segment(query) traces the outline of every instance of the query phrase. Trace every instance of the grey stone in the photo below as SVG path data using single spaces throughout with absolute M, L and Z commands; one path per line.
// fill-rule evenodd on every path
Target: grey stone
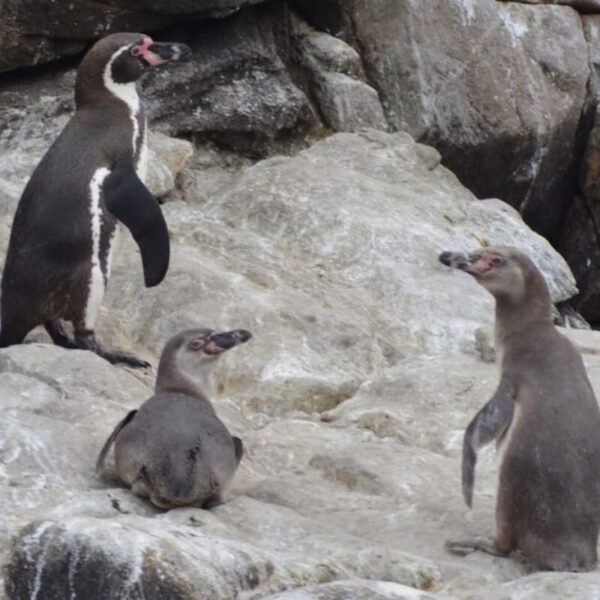
M 326 124 L 335 131 L 354 131 L 367 128 L 387 130 L 387 124 L 377 92 L 365 83 L 341 73 L 324 73 L 319 79 L 316 89 L 316 93 Z
M 560 232 L 564 210 L 577 185 L 575 166 L 580 149 L 576 145 L 578 127 L 586 98 L 586 85 L 590 75 L 587 46 L 579 14 L 567 6 L 532 6 L 488 0 L 450 0 L 442 3 L 432 0 L 398 2 L 394 0 L 356 0 L 350 3 L 340 3 L 341 9 L 350 15 L 354 24 L 353 35 L 360 47 L 368 75 L 379 92 L 389 122 L 394 128 L 407 130 L 420 141 L 434 145 L 441 152 L 444 162 L 475 195 L 481 198 L 497 197 L 517 207 L 534 229 L 555 240 Z
M 191 46 L 193 53 L 192 60 L 176 70 L 150 72 L 143 87 L 148 90 L 149 115 L 155 128 L 172 135 L 188 133 L 209 137 L 223 146 L 229 146 L 250 154 L 265 154 L 275 140 L 312 130 L 319 122 L 305 94 L 294 84 L 278 51 L 275 32 L 280 25 L 280 17 L 275 7 L 270 10 L 243 11 L 225 20 L 199 23 L 191 33 L 182 32 L 180 38 Z
M 418 591 L 413 588 L 390 582 L 372 581 L 356 581 L 342 581 L 308 587 L 271 596 L 266 600 L 346 600 L 350 599 L 355 600 L 432 600 L 435 596 Z
M 293 21 L 295 35 L 302 53 L 301 61 L 309 73 L 312 87 L 325 123 L 334 131 L 355 131 L 364 128 L 387 130 L 387 124 L 381 103 L 377 92 L 365 82 L 360 57 L 354 49 L 343 41 L 321 32 L 317 32 L 297 18 Z
M 492 300 L 465 274 L 446 270 L 436 259 L 443 248 L 470 248 L 482 243 L 513 243 L 530 253 L 545 273 L 556 301 L 575 292 L 570 270 L 547 242 L 529 230 L 514 209 L 497 200 L 478 202 L 439 161 L 438 155 L 406 135 L 371 132 L 335 134 L 293 157 L 277 157 L 239 168 L 233 182 L 196 206 L 175 200 L 164 205 L 173 249 L 170 273 L 159 288 L 144 289 L 138 250 L 125 236 L 96 332 L 106 345 L 129 349 L 155 363 L 163 344 L 177 330 L 196 325 L 218 327 L 245 326 L 255 334 L 249 345 L 224 357 L 215 375 L 214 407 L 231 432 L 242 437 L 246 452 L 223 504 L 209 511 L 189 507 L 162 513 L 118 484 L 109 458 L 108 473 L 100 480 L 92 472 L 97 453 L 117 422 L 152 394 L 154 374 L 115 366 L 86 351 L 70 351 L 38 342 L 0 349 L 0 534 L 11 543 L 0 544 L 0 556 L 8 598 L 129 599 L 257 600 L 287 592 L 331 600 L 353 594 L 358 598 L 470 598 L 480 590 L 496 590 L 509 581 L 515 590 L 530 589 L 526 567 L 513 558 L 504 560 L 478 553 L 462 559 L 445 553 L 442 539 L 470 529 L 488 533 L 493 527 L 497 470 L 491 452 L 484 452 L 478 465 L 474 511 L 466 510 L 460 492 L 460 436 L 471 417 L 493 391 L 498 377 L 493 366 L 476 358 L 475 330 L 492 323 Z M 593 385 L 600 390 L 599 333 L 577 331 Z M 195 169 L 216 163 L 202 152 L 191 160 Z M 532 589 L 548 590 L 548 579 L 540 578 Z M 29 340 L 48 340 L 43 332 L 35 332 Z M 6 244 L 7 227 L 0 230 L 0 244 Z
M 258 3 L 264 0 L 108 0 L 104 2 L 91 2 L 87 0 L 71 0 L 67 2 L 52 0 L 4 0 L 2 4 L 2 19 L 0 23 L 0 72 L 20 67 L 37 65 L 81 52 L 93 41 L 111 33 L 122 31 L 139 31 L 148 32 L 168 26 L 183 16 L 206 17 L 222 17 L 238 11 L 242 7 Z
M 600 13 L 600 0 L 499 0 L 502 1 L 519 2 L 527 4 L 542 5 L 560 5 L 569 6 L 578 11 L 585 14 L 589 14 Z

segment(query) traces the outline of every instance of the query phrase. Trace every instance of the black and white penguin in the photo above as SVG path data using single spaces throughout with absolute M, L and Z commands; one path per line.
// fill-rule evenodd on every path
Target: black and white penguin
M 119 221 L 128 228 L 140 249 L 146 287 L 157 286 L 168 270 L 170 248 L 168 230 L 159 204 L 143 183 L 146 167 L 146 121 L 136 82 L 148 67 L 188 58 L 192 51 L 183 44 L 154 42 L 150 37 L 136 33 L 118 33 L 106 37 L 97 42 L 85 56 L 78 70 L 75 87 L 76 112 L 36 168 L 22 195 L 14 219 L 2 281 L 0 348 L 20 343 L 34 327 L 43 324 L 54 342 L 62 347 L 90 349 L 111 362 L 124 362 L 133 366 L 149 366 L 146 362 L 124 352 L 105 350 L 95 338 L 94 325 L 106 289 Z M 74 340 L 66 334 L 60 319 L 73 322 Z

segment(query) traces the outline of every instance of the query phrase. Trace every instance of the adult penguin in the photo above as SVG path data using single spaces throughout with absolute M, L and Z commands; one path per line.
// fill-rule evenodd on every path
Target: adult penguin
M 122 362 L 143 368 L 149 364 L 127 353 L 104 349 L 94 336 L 94 326 L 110 274 L 111 259 L 119 221 L 129 229 L 140 250 L 146 287 L 158 286 L 167 272 L 170 252 L 168 230 L 159 204 L 143 183 L 146 159 L 146 119 L 135 83 L 147 68 L 189 57 L 191 50 L 183 44 L 154 42 L 150 37 L 136 33 L 118 33 L 106 37 L 97 42 L 84 57 L 77 72 L 75 88 L 76 112 L 36 168 L 23 193 L 14 218 L 3 276 L 0 312 L 0 348 L 20 343 L 34 327 L 43 324 L 56 345 L 65 347 L 89 349 L 112 363 Z M 60 319 L 73 322 L 74 339 L 65 332 Z

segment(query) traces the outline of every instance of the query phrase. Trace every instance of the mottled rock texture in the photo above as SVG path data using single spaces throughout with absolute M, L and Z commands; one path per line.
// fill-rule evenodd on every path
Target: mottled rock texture
M 582 287 L 577 306 L 588 316 L 600 319 L 597 294 L 597 133 L 593 118 L 600 93 L 597 16 L 576 14 L 594 9 L 592 0 L 553 6 L 483 0 L 329 0 L 315 1 L 173 0 L 39 2 L 6 0 L 0 11 L 0 71 L 62 58 L 85 49 L 93 39 L 118 29 L 134 29 L 189 43 L 195 52 L 191 63 L 148 75 L 143 85 L 152 125 L 149 186 L 162 200 L 172 239 L 172 266 L 161 287 L 144 290 L 139 253 L 126 234 L 96 329 L 102 342 L 146 356 L 155 366 L 163 343 L 176 331 L 193 326 L 244 327 L 255 333 L 252 342 L 224 358 L 215 376 L 213 401 L 227 428 L 244 439 L 245 455 L 224 503 L 211 511 L 189 508 L 161 512 L 120 486 L 110 465 L 102 479 L 92 473 L 97 453 L 117 422 L 151 395 L 155 374 L 114 367 L 90 353 L 56 349 L 41 330 L 31 333 L 27 344 L 0 351 L 0 578 L 8 600 L 232 600 L 467 600 L 592 598 L 600 584 L 600 575 L 536 574 L 517 557 L 502 559 L 476 553 L 462 559 L 445 553 L 442 540 L 465 531 L 492 533 L 497 465 L 491 448 L 478 463 L 474 511 L 464 507 L 460 489 L 460 445 L 465 426 L 497 386 L 490 297 L 465 274 L 443 268 L 436 256 L 444 249 L 470 250 L 486 244 L 514 244 L 530 254 L 545 274 L 555 303 L 567 302 L 578 290 L 566 262 L 520 218 L 561 243 Z M 4 255 L 15 205 L 31 171 L 72 113 L 73 60 L 2 76 L 0 93 L 0 255 Z M 594 387 L 600 393 L 600 333 L 572 330 L 568 335 L 581 347 Z
M 139 599 L 229 600 L 233 598 L 382 599 L 472 598 L 473 589 L 495 589 L 507 581 L 519 591 L 529 584 L 527 565 L 477 554 L 462 560 L 443 551 L 443 538 L 468 529 L 492 531 L 495 470 L 490 452 L 479 464 L 475 510 L 469 512 L 462 503 L 459 480 L 460 445 L 463 428 L 497 384 L 496 366 L 479 358 L 474 331 L 492 321 L 492 301 L 467 275 L 447 270 L 436 259 L 444 248 L 474 248 L 483 243 L 514 243 L 533 255 L 549 280 L 555 300 L 568 298 L 575 290 L 569 270 L 549 244 L 526 227 L 515 210 L 498 201 L 478 202 L 441 163 L 437 151 L 415 143 L 409 135 L 372 132 L 335 134 L 293 157 L 269 159 L 240 169 L 235 182 L 196 205 L 174 200 L 163 205 L 173 240 L 172 268 L 162 286 L 145 291 L 136 247 L 127 239 L 116 262 L 97 331 L 104 342 L 148 357 L 154 364 L 164 341 L 176 331 L 191 326 L 246 327 L 254 333 L 253 341 L 224 358 L 214 380 L 214 406 L 231 431 L 242 437 L 247 451 L 224 504 L 209 512 L 189 507 L 162 513 L 118 485 L 111 468 L 101 480 L 92 473 L 97 452 L 117 421 L 151 394 L 153 374 L 116 367 L 85 351 L 68 351 L 44 344 L 46 334 L 34 331 L 28 344 L 0 350 L 0 535 L 9 542 L 0 547 L 8 598 Z M 595 382 L 600 383 L 597 334 L 577 331 Z M 543 590 L 549 585 L 543 577 L 534 585 Z M 582 584 L 567 580 L 562 589 Z
M 85 0 L 4 0 L 0 9 L 0 72 L 26 66 L 36 65 L 81 52 L 94 40 L 111 33 L 122 31 L 151 31 L 165 27 L 184 15 L 197 17 L 222 16 L 236 11 L 243 7 L 263 0 L 111 0 L 100 2 Z
M 407 128 L 418 140 L 434 145 L 441 153 L 445 164 L 480 198 L 498 197 L 518 208 L 533 228 L 554 239 L 559 233 L 566 204 L 575 187 L 576 134 L 585 100 L 589 71 L 587 46 L 579 17 L 572 9 L 556 6 L 533 6 L 484 0 L 469 3 L 464 0 L 379 1 L 357 0 L 352 3 L 354 34 L 361 45 L 368 72 L 380 93 L 390 124 L 397 129 Z

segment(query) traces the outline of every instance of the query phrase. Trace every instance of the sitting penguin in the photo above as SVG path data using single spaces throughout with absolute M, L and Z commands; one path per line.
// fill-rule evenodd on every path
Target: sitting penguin
M 160 359 L 154 395 L 143 404 L 140 409 L 131 411 L 116 427 L 101 450 L 96 466 L 97 474 L 102 471 L 106 456 L 114 442 L 116 468 L 119 476 L 138 495 L 149 498 L 154 505 L 164 509 L 189 505 L 209 508 L 221 502 L 223 490 L 232 478 L 242 457 L 243 448 L 241 439 L 231 435 L 216 413 L 207 396 L 211 381 L 212 372 L 218 358 L 223 352 L 250 339 L 252 334 L 244 329 L 218 333 L 208 329 L 191 329 L 180 333 L 169 340 L 165 346 Z

